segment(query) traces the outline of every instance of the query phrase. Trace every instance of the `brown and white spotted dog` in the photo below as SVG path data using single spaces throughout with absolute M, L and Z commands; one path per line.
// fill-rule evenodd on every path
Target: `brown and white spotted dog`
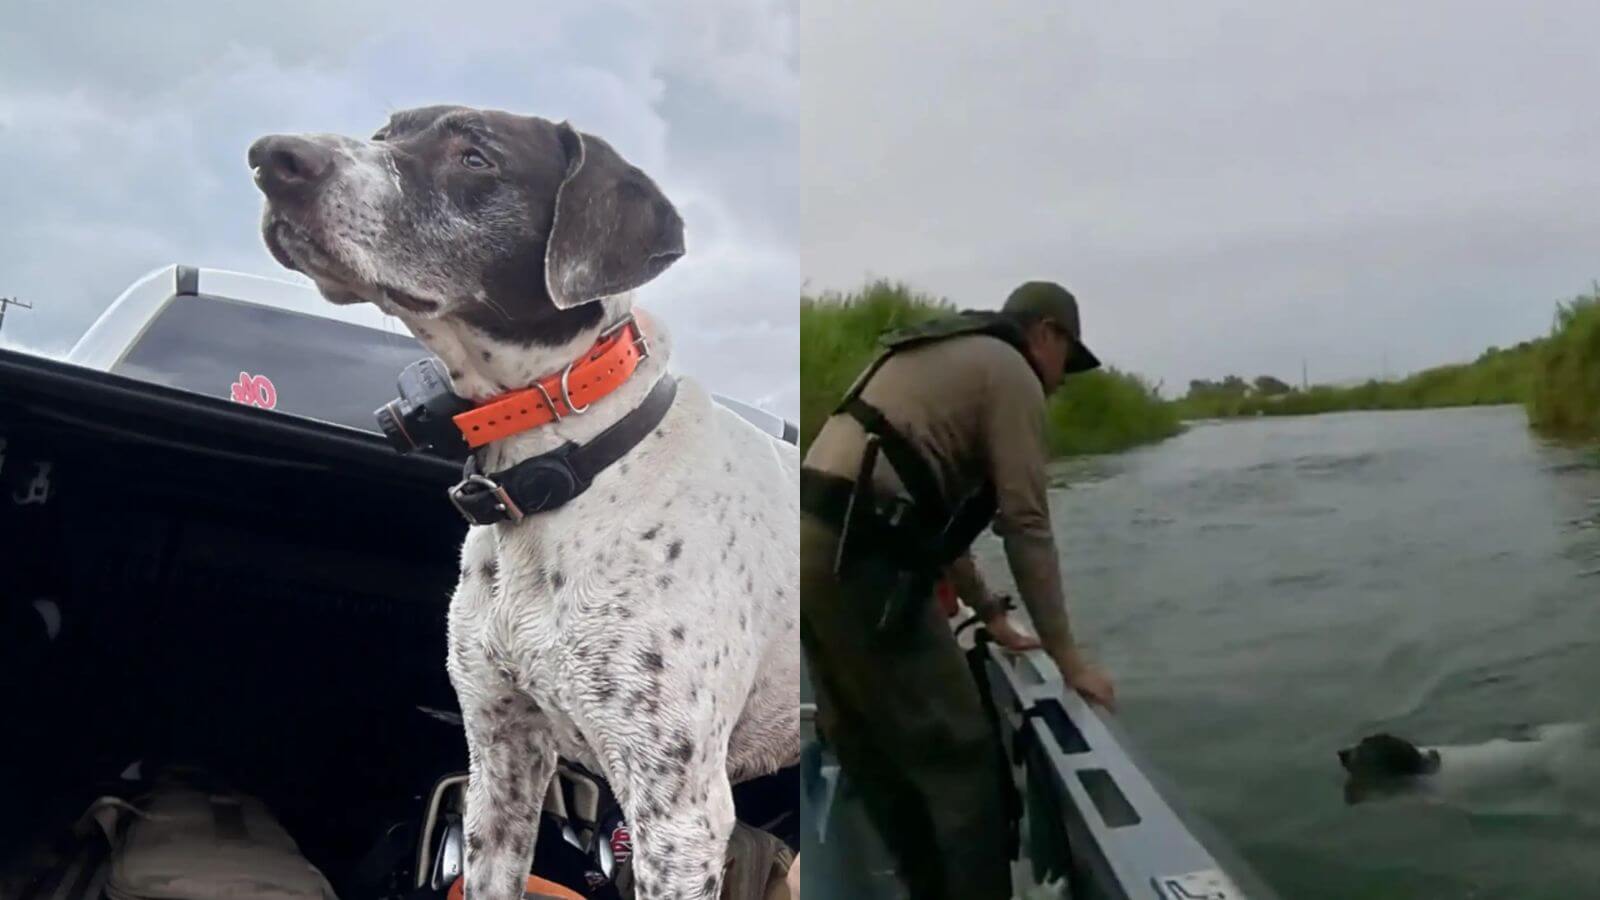
M 658 428 L 568 505 L 521 521 L 471 528 L 463 548 L 461 578 L 450 607 L 448 668 L 462 709 L 470 755 L 465 876 L 469 900 L 521 898 L 542 805 L 559 754 L 605 774 L 633 827 L 637 892 L 643 900 L 684 900 L 719 896 L 725 845 L 734 821 L 730 784 L 779 770 L 798 761 L 798 453 L 716 404 L 693 379 L 682 378 L 675 402 Z M 632 290 L 656 277 L 685 252 L 679 214 L 653 181 L 604 141 L 562 123 L 497 111 L 441 106 L 399 112 L 367 140 L 327 134 L 266 136 L 250 147 L 249 160 L 267 200 L 262 232 L 278 261 L 311 277 L 331 303 L 369 302 L 396 316 L 448 366 L 457 393 L 479 402 L 560 371 L 632 311 Z M 653 352 L 623 386 L 578 414 L 489 445 L 479 451 L 483 470 L 493 472 L 568 442 L 586 442 L 639 404 L 666 370 L 672 341 L 658 321 L 639 316 Z

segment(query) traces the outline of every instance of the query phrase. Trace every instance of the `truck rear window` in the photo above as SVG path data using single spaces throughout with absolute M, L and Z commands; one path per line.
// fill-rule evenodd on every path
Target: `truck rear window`
M 183 295 L 172 298 L 112 371 L 132 378 L 377 433 L 373 411 L 395 396 L 398 374 L 405 366 L 430 354 L 405 332 L 389 333 L 344 322 L 205 295 Z

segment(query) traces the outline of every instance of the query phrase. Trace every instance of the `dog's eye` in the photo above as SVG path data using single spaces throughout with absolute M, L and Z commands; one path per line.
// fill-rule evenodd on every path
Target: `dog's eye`
M 462 164 L 470 169 L 484 169 L 490 167 L 491 162 L 477 150 L 468 150 L 462 155 L 461 160 Z

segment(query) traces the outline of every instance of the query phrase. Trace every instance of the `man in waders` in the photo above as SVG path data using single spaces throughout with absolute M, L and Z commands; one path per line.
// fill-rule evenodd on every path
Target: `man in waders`
M 1100 366 L 1081 340 L 1077 304 L 1069 291 L 1051 282 L 1028 282 L 1013 292 L 1000 312 L 972 312 L 885 335 L 883 352 L 855 383 L 814 440 L 802 463 L 802 638 L 818 700 L 818 728 L 833 748 L 890 850 L 912 897 L 993 900 L 1010 897 L 1006 771 L 973 677 L 933 594 L 936 582 L 947 575 L 998 643 L 1016 650 L 1044 647 L 1069 683 L 1094 703 L 1112 705 L 1113 683 L 1078 651 L 1069 627 L 1046 497 L 1045 403 L 1066 375 Z M 1004 607 L 984 589 L 969 554 L 970 543 L 993 521 L 1038 641 L 1009 625 Z

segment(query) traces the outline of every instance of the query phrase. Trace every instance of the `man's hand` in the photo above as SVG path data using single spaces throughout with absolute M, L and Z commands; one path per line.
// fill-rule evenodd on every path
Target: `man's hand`
M 1066 683 L 1092 704 L 1098 705 L 1111 712 L 1116 712 L 1115 689 L 1112 680 L 1104 670 L 1088 662 L 1075 649 L 1062 654 L 1052 654 L 1056 661 Z
M 1115 690 L 1114 685 L 1108 674 L 1092 664 L 1080 669 L 1068 678 L 1068 683 L 1090 702 L 1100 706 L 1111 712 L 1116 712 Z
M 1015 652 L 1021 652 L 1041 647 L 1038 639 L 1017 629 L 1011 622 L 1003 606 L 984 620 L 984 626 L 993 640 L 1006 649 Z

